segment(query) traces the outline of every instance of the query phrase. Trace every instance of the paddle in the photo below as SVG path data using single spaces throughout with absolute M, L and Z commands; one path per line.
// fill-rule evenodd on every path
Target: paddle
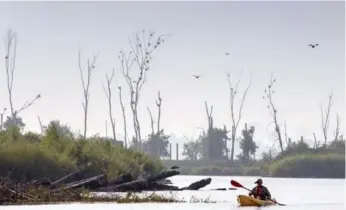
M 236 181 L 235 180 L 231 180 L 230 184 L 231 182 L 231 186 L 232 185 L 235 187 L 237 187 L 245 189 L 249 191 L 251 191 L 251 190 L 245 187 Z M 267 199 L 281 206 L 287 206 L 284 204 L 279 203 L 276 201 L 271 199 Z

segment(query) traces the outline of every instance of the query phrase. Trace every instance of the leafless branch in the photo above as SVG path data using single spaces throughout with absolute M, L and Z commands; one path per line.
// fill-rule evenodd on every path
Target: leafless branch
M 273 102 L 272 97 L 275 92 L 273 89 L 273 87 L 276 81 L 275 78 L 274 79 L 272 74 L 270 80 L 268 87 L 264 90 L 265 94 L 266 95 L 262 98 L 265 99 L 267 99 L 269 104 L 268 103 L 267 107 L 273 119 L 275 126 L 275 132 L 276 132 L 280 147 L 281 152 L 285 151 L 284 150 L 282 138 L 280 126 L 279 126 L 277 118 L 277 110 Z
M 14 76 L 16 60 L 17 37 L 17 35 L 10 28 L 7 32 L 5 40 L 5 67 L 6 71 L 7 89 L 8 90 L 10 107 L 11 117 L 13 119 L 22 111 L 30 107 L 37 100 L 42 96 L 38 94 L 34 99 L 33 99 L 24 103 L 24 104 L 20 109 L 16 110 L 15 110 L 13 102 L 13 90 Z M 16 120 L 12 120 L 13 123 Z
M 284 129 L 285 131 L 284 132 L 286 145 L 289 146 L 290 146 L 288 140 L 287 132 L 286 119 L 284 122 Z
M 142 146 L 141 131 L 138 116 L 138 106 L 141 92 L 143 87 L 147 80 L 147 72 L 151 63 L 152 57 L 153 52 L 164 42 L 167 35 L 162 35 L 156 36 L 154 32 L 149 32 L 147 37 L 144 30 L 136 34 L 134 43 L 129 39 L 130 48 L 130 52 L 126 53 L 122 50 L 120 52 L 118 57 L 121 63 L 122 71 L 124 77 L 127 83 L 130 93 L 130 105 L 133 116 L 133 124 L 135 132 L 135 136 L 136 140 L 140 143 L 141 150 L 143 149 Z M 137 66 L 139 73 L 135 79 L 130 73 L 134 66 Z
M 336 142 L 339 138 L 340 130 L 340 117 L 338 113 L 336 116 L 336 126 L 334 134 L 334 139 Z
M 91 77 L 93 72 L 95 68 L 95 65 L 98 55 L 94 55 L 91 61 L 89 58 L 87 61 L 87 66 L 86 70 L 87 75 L 86 82 L 85 81 L 83 72 L 83 68 L 81 58 L 81 53 L 79 50 L 78 55 L 78 63 L 81 79 L 83 90 L 84 102 L 83 100 L 82 105 L 84 112 L 84 128 L 83 137 L 86 138 L 87 130 L 88 109 L 89 106 L 90 92 L 89 90 L 91 82 Z
M 320 107 L 321 111 L 321 126 L 324 138 L 324 146 L 328 145 L 327 144 L 328 138 L 328 132 L 330 121 L 330 113 L 333 101 L 333 90 L 329 96 L 328 104 L 327 108 L 324 109 L 322 103 Z
M 5 43 L 6 48 L 5 57 L 5 64 L 7 84 L 7 88 L 9 96 L 10 109 L 12 118 L 14 118 L 15 114 L 14 106 L 13 105 L 13 101 L 12 97 L 13 97 L 12 93 L 14 78 L 15 66 L 16 60 L 17 34 L 10 29 L 7 32 Z
M 17 115 L 22 111 L 28 108 L 33 105 L 33 103 L 37 100 L 41 98 L 41 95 L 39 94 L 37 95 L 36 96 L 36 97 L 29 101 L 26 101 L 22 107 L 17 111 L 15 111 L 15 115 Z
M 213 106 L 210 107 L 210 112 L 209 110 L 207 101 L 205 101 L 205 107 L 208 120 L 208 148 L 210 148 L 212 138 L 213 126 L 213 115 L 212 117 L 213 111 Z M 208 154 L 210 155 L 209 152 Z M 210 159 L 210 156 L 209 157 Z
M 235 143 L 237 130 L 240 122 L 242 118 L 242 113 L 246 97 L 249 90 L 251 86 L 252 80 L 252 75 L 250 75 L 249 83 L 244 92 L 241 98 L 240 97 L 241 102 L 240 106 L 238 110 L 238 116 L 236 116 L 235 109 L 235 103 L 237 98 L 239 85 L 241 81 L 241 78 L 242 72 L 241 70 L 241 74 L 234 88 L 232 81 L 231 83 L 231 77 L 229 73 L 227 76 L 230 92 L 230 102 L 231 114 L 232 126 L 231 139 L 232 143 L 231 152 L 231 160 L 233 163 L 234 159 L 234 145 Z M 228 152 L 226 152 L 227 157 L 228 159 Z
M 148 106 L 147 109 L 147 110 L 149 114 L 151 126 L 151 131 L 152 129 L 151 134 L 154 135 L 154 120 L 151 112 Z
M 39 116 L 38 117 L 38 121 L 40 126 L 41 134 L 44 134 L 44 130 L 42 122 Z
M 115 70 L 113 67 L 112 73 L 110 77 L 106 74 L 106 81 L 107 89 L 103 83 L 103 88 L 106 96 L 108 100 L 109 116 L 111 124 L 113 136 L 113 140 L 116 141 L 116 139 L 115 120 L 113 116 L 112 109 L 112 93 L 111 84 L 115 74 Z
M 319 147 L 320 142 L 317 140 L 316 135 L 317 134 L 313 133 L 314 139 L 314 144 L 313 148 L 316 149 Z
M 161 115 L 161 111 L 162 99 L 160 93 L 160 91 L 158 91 L 158 98 L 156 102 L 156 105 L 158 109 L 158 113 L 157 126 L 157 132 L 159 135 L 160 131 L 160 127 Z
M 4 116 L 7 110 L 5 107 L 2 112 L 0 114 L 0 132 L 3 128 L 4 120 Z
M 124 130 L 124 138 L 125 148 L 127 148 L 127 141 L 128 137 L 127 130 L 127 125 L 126 114 L 125 109 L 122 98 L 122 90 L 121 86 L 118 86 L 119 94 L 119 99 L 122 111 L 123 118 Z

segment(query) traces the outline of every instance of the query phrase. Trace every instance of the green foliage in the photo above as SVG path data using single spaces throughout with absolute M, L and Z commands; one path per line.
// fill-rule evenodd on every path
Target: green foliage
M 273 163 L 270 167 L 270 172 L 272 176 L 281 177 L 298 177 L 321 178 L 327 177 L 330 178 L 345 178 L 345 154 L 333 154 L 305 154 L 293 156 L 289 156 L 279 160 Z
M 192 141 L 183 145 L 183 154 L 187 160 L 195 160 L 199 159 L 210 160 L 226 160 L 226 154 L 227 148 L 226 146 L 229 139 L 228 134 L 229 132 L 224 125 L 224 128 L 213 128 L 206 132 L 201 133 L 196 141 Z
M 255 130 L 255 126 L 251 126 L 249 130 L 247 127 L 247 124 L 245 124 L 245 128 L 242 131 L 242 136 L 243 136 L 239 143 L 240 144 L 240 148 L 242 151 L 243 152 L 239 155 L 238 156 L 239 159 L 245 162 L 251 160 L 250 155 L 252 155 L 254 156 L 258 147 L 254 141 L 253 139 Z
M 47 127 L 43 135 L 30 132 L 23 134 L 17 129 L 12 127 L 7 130 L 0 131 L 0 176 L 5 176 L 9 175 L 13 180 L 25 181 L 35 179 L 40 179 L 44 177 L 54 180 L 75 170 L 81 166 L 92 162 L 88 175 L 94 175 L 104 173 L 111 177 L 119 175 L 126 172 L 130 172 L 136 177 L 143 172 L 152 173 L 161 170 L 162 166 L 159 160 L 150 157 L 142 153 L 136 152 L 130 149 L 126 149 L 121 146 L 112 145 L 110 141 L 105 140 L 99 137 L 92 137 L 85 140 L 75 136 L 67 126 L 61 124 L 57 121 L 53 121 Z
M 200 141 L 191 141 L 187 143 L 184 143 L 183 148 L 183 150 L 182 155 L 186 157 L 187 160 L 198 160 L 200 158 L 201 154 L 202 145 Z
M 163 128 L 161 131 L 157 133 L 149 134 L 147 141 L 145 141 L 143 146 L 146 153 L 152 156 L 163 157 L 163 158 L 171 156 L 170 155 L 168 151 L 169 140 L 168 140 L 170 136 L 169 136 L 165 134 Z

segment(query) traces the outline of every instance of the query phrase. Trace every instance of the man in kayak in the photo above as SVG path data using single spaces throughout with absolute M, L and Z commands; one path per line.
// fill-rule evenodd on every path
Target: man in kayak
M 258 185 L 257 186 L 253 188 L 251 192 L 250 191 L 249 196 L 252 196 L 258 199 L 262 200 L 271 199 L 271 195 L 269 191 L 266 187 L 262 185 L 263 183 L 262 179 L 259 179 L 254 183 Z

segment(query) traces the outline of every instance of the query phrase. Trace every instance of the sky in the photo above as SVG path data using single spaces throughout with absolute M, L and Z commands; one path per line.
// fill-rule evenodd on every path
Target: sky
M 81 49 L 83 63 L 95 53 L 99 53 L 90 88 L 90 102 L 88 124 L 88 135 L 97 134 L 106 135 L 106 120 L 108 120 L 108 103 L 101 84 L 105 81 L 105 74 L 116 68 L 116 73 L 113 88 L 114 93 L 113 110 L 116 121 L 116 130 L 119 136 L 123 135 L 122 115 L 117 93 L 117 85 L 121 86 L 127 91 L 117 55 L 121 49 L 129 50 L 128 40 L 141 30 L 154 31 L 158 34 L 171 34 L 170 38 L 155 51 L 148 76 L 148 80 L 143 89 L 139 103 L 140 111 L 140 121 L 144 137 L 150 132 L 150 122 L 147 107 L 151 109 L 155 119 L 157 115 L 155 101 L 158 90 L 163 98 L 161 124 L 167 133 L 176 135 L 178 141 L 185 141 L 183 136 L 196 137 L 202 128 L 207 128 L 207 119 L 204 102 L 214 106 L 214 122 L 216 126 L 231 126 L 229 90 L 226 74 L 230 73 L 233 84 L 237 81 L 242 70 L 239 94 L 243 93 L 252 74 L 252 83 L 246 99 L 239 128 L 239 134 L 245 123 L 256 127 L 255 138 L 261 145 L 272 145 L 275 138 L 266 102 L 262 97 L 272 74 L 276 78 L 274 102 L 277 107 L 280 124 L 286 121 L 288 136 L 297 141 L 302 136 L 311 141 L 315 132 L 318 138 L 322 140 L 320 104 L 327 106 L 329 93 L 334 94 L 329 135 L 331 139 L 335 127 L 336 115 L 340 113 L 341 133 L 345 131 L 345 9 L 344 2 L 279 2 L 233 2 L 0 2 L 0 34 L 4 37 L 9 27 L 18 34 L 17 57 L 13 91 L 14 105 L 17 109 L 26 101 L 40 93 L 42 98 L 21 114 L 28 130 L 39 131 L 40 127 L 37 119 L 39 115 L 44 124 L 57 119 L 83 133 L 83 111 L 82 106 L 83 92 L 78 65 L 78 50 Z M 0 64 L 0 109 L 9 108 L 4 59 Z M 127 105 L 128 127 L 132 133 L 130 109 Z M 128 94 L 123 92 L 124 103 L 130 104 Z M 192 74 L 201 74 L 200 79 L 193 79 Z M 315 48 L 309 48 L 308 44 L 320 44 Z M 0 52 L 0 57 L 4 58 L 4 47 Z M 110 125 L 107 135 L 111 136 Z

